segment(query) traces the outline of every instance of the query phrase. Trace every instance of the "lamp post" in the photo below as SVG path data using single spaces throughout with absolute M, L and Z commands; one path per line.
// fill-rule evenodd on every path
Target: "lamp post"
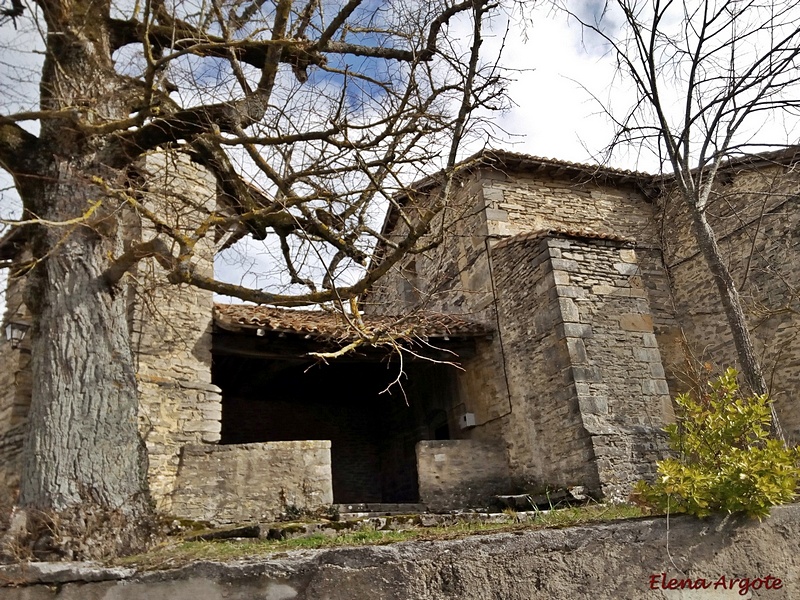
M 24 338 L 30 326 L 27 324 L 19 322 L 8 322 L 5 328 L 6 335 L 6 339 L 11 342 L 12 349 L 17 349 Z

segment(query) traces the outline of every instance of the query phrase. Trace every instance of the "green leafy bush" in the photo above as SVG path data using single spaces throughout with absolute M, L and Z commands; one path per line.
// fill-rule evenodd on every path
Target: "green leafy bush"
M 715 512 L 743 512 L 759 518 L 768 515 L 770 506 L 791 502 L 794 498 L 800 472 L 798 468 L 800 449 L 786 446 L 781 441 L 769 438 L 771 418 L 768 396 L 744 397 L 740 394 L 734 369 L 729 369 L 709 385 L 711 391 L 698 399 L 684 393 L 676 398 L 679 409 L 677 423 L 666 426 L 672 451 L 678 456 L 658 462 L 658 476 L 653 485 L 640 481 L 635 488 L 633 499 L 641 504 L 665 511 L 686 513 L 702 517 Z

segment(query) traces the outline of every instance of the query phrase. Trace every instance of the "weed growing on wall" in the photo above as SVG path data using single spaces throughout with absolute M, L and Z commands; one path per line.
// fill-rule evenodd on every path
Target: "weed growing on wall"
M 760 518 L 768 515 L 771 506 L 787 503 L 794 499 L 800 473 L 800 447 L 786 447 L 782 441 L 769 438 L 771 418 L 770 402 L 766 395 L 743 396 L 739 390 L 736 370 L 728 369 L 723 375 L 709 383 L 709 391 L 700 397 L 684 394 L 677 397 L 678 421 L 666 427 L 672 449 L 677 457 L 659 461 L 657 480 L 651 484 L 639 481 L 632 496 L 636 502 L 667 512 L 681 512 L 703 517 L 715 512 L 742 512 Z

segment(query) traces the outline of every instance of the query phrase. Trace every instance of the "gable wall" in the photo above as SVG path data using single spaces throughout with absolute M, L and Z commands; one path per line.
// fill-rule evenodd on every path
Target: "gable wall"
M 582 421 L 571 370 L 572 358 L 564 341 L 528 340 L 529 331 L 554 331 L 557 313 L 548 309 L 549 291 L 537 301 L 538 289 L 551 279 L 549 261 L 524 266 L 525 257 L 505 250 L 501 259 L 488 252 L 497 241 L 526 232 L 544 230 L 585 231 L 637 240 L 635 267 L 625 278 L 638 291 L 648 313 L 649 334 L 654 340 L 647 352 L 659 355 L 653 368 L 660 370 L 664 353 L 682 357 L 681 349 L 665 343 L 678 337 L 668 283 L 661 262 L 655 206 L 633 187 L 621 188 L 593 183 L 578 183 L 542 176 L 504 173 L 487 169 L 467 177 L 450 205 L 450 214 L 459 216 L 442 230 L 442 244 L 415 259 L 416 285 L 427 309 L 461 314 L 490 326 L 496 331 L 492 339 L 483 342 L 477 356 L 462 363 L 465 370 L 459 377 L 462 406 L 455 407 L 455 413 L 472 412 L 476 415 L 477 428 L 461 433 L 462 437 L 500 441 L 505 447 L 516 488 L 530 490 L 532 486 L 582 482 L 597 488 L 597 476 L 586 470 L 594 454 L 592 441 Z M 663 371 L 658 372 L 662 387 L 643 395 L 640 380 L 635 380 L 640 397 L 647 405 L 639 417 L 642 427 L 658 429 L 671 415 Z M 372 296 L 370 309 L 394 314 L 406 306 L 400 293 L 409 270 L 399 267 L 382 282 L 382 287 Z M 567 395 L 553 403 L 553 412 L 546 417 L 537 403 L 537 394 L 563 394 Z M 640 447 L 639 454 L 657 455 L 657 443 L 651 449 Z M 630 445 L 621 449 L 623 463 L 631 456 Z M 541 325 L 549 314 L 555 315 L 549 329 Z M 562 366 L 548 375 L 554 361 Z M 538 434 L 531 429 L 532 421 L 539 430 Z

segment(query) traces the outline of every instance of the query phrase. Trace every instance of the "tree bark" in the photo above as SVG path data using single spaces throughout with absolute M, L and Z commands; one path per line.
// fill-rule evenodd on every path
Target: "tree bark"
M 757 358 L 738 290 L 729 270 L 723 260 L 713 229 L 708 221 L 704 210 L 698 209 L 693 202 L 689 202 L 697 242 L 713 276 L 731 332 L 741 369 L 747 384 L 753 393 L 761 395 L 767 394 L 768 390 L 762 370 Z M 785 440 L 774 405 L 771 404 L 772 423 L 771 428 L 772 434 L 778 439 Z
M 32 367 L 34 375 L 28 433 L 24 450 L 19 505 L 57 515 L 65 537 L 86 536 L 86 548 L 92 543 L 100 553 L 120 553 L 140 548 L 146 531 L 138 531 L 138 526 L 151 513 L 146 481 L 147 454 L 137 428 L 138 403 L 134 364 L 130 347 L 126 295 L 114 292 L 102 277 L 113 242 L 82 225 L 69 232 L 57 227 L 39 232 L 36 254 L 44 257 L 30 274 L 26 300 L 33 316 Z M 89 190 L 70 184 L 43 185 L 47 198 L 60 209 L 47 218 L 63 219 L 67 208 L 81 209 Z M 100 517 L 93 525 L 85 524 L 86 513 Z M 73 531 L 86 526 L 96 531 Z M 103 521 L 113 526 L 112 530 L 103 527 Z
M 136 551 L 144 545 L 149 533 L 145 524 L 152 514 L 146 479 L 147 457 L 137 426 L 138 404 L 134 362 L 130 346 L 126 295 L 113 287 L 103 276 L 115 256 L 122 253 L 125 233 L 118 209 L 92 177 L 114 182 L 121 175 L 105 166 L 103 143 L 62 122 L 42 120 L 40 147 L 48 151 L 35 159 L 37 178 L 30 178 L 21 190 L 26 215 L 52 223 L 77 222 L 70 225 L 36 225 L 32 238 L 35 264 L 29 274 L 25 300 L 32 314 L 32 355 L 33 387 L 27 434 L 23 451 L 19 506 L 27 511 L 29 532 L 41 553 L 77 559 Z M 81 5 L 47 6 L 48 42 L 41 87 L 43 110 L 73 109 L 87 122 L 124 117 L 130 109 L 111 61 L 107 34 L 102 25 L 103 3 Z M 78 28 L 68 22 L 77 10 L 86 11 L 86 28 Z M 102 203 L 87 219 L 81 220 L 98 201 Z

